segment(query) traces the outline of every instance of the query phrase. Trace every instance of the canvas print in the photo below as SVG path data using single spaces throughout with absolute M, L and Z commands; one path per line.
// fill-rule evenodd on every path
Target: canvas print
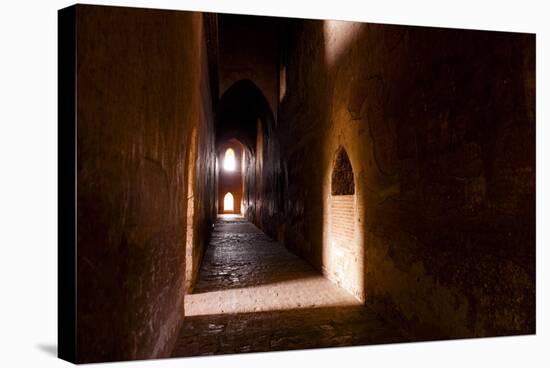
M 59 357 L 79 363 L 260 352 L 527 334 L 535 334 L 535 34 L 323 20 L 86 5 L 76 5 L 59 11 Z

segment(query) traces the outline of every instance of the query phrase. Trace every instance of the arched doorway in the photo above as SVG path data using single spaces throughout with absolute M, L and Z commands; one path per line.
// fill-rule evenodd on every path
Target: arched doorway
M 245 216 L 270 234 L 277 234 L 278 228 L 277 217 L 280 213 L 278 197 L 280 181 L 280 160 L 278 140 L 275 134 L 274 116 L 269 103 L 262 91 L 251 79 L 241 79 L 229 86 L 221 95 L 216 114 L 216 140 L 219 162 L 218 171 L 219 175 L 218 212 L 223 214 L 223 197 L 229 191 L 233 194 L 235 202 L 236 212 Z M 240 151 L 235 149 L 235 158 L 242 163 L 239 169 L 239 161 L 235 173 L 241 173 L 242 179 L 242 191 L 224 187 L 222 182 L 229 178 L 228 172 L 224 168 L 224 157 L 221 151 L 225 152 L 227 143 L 234 140 L 240 143 Z M 274 164 L 265 165 L 265 159 Z
M 225 194 L 223 202 L 223 212 L 226 213 L 233 213 L 235 212 L 234 203 L 234 197 L 231 192 L 229 192 Z
M 228 140 L 219 146 L 218 151 L 218 162 L 221 162 L 218 179 L 218 213 L 223 214 L 241 214 L 241 209 L 243 197 L 243 173 L 244 147 L 238 140 L 233 138 Z

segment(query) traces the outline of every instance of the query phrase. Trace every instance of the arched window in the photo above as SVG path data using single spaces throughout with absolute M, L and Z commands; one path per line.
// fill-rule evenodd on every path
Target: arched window
M 333 167 L 331 182 L 331 193 L 333 196 L 338 195 L 351 195 L 355 194 L 354 177 L 352 167 L 347 154 L 344 148 L 340 147 L 337 152 Z
M 234 198 L 232 194 L 232 193 L 229 192 L 225 194 L 224 199 L 224 212 L 233 212 L 234 210 Z
M 233 149 L 232 148 L 228 148 L 225 153 L 223 165 L 225 171 L 234 171 L 236 167 L 235 153 Z

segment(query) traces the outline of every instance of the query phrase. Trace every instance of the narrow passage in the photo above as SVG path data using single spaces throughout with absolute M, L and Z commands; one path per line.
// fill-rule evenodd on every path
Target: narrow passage
M 233 215 L 223 215 L 218 218 L 210 243 L 206 250 L 196 287 L 185 299 L 185 321 L 172 356 L 191 356 L 229 353 L 269 351 L 385 343 L 403 341 L 403 337 L 352 296 L 322 276 L 307 263 L 288 251 L 242 217 Z

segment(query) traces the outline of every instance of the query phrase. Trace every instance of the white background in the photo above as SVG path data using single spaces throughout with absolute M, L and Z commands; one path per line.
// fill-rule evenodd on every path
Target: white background
M 56 367 L 70 364 L 55 358 L 57 334 L 57 46 L 57 10 L 73 3 L 65 1 L 13 1 L 0 4 L 0 316 L 0 367 Z M 301 365 L 305 367 L 381 366 L 464 367 L 468 366 L 513 367 L 550 366 L 548 282 L 549 247 L 548 214 L 548 124 L 548 47 L 550 12 L 544 7 L 545 1 L 477 1 L 463 0 L 448 2 L 442 0 L 358 1 L 338 0 L 331 2 L 289 0 L 249 1 L 239 0 L 195 1 L 98 1 L 93 3 L 102 4 L 288 16 L 327 19 L 342 19 L 386 23 L 529 32 L 537 32 L 537 318 L 537 336 L 511 337 L 423 343 L 415 343 L 274 353 L 247 354 L 201 358 L 173 359 L 113 364 L 126 366 L 180 367 L 275 367 Z

